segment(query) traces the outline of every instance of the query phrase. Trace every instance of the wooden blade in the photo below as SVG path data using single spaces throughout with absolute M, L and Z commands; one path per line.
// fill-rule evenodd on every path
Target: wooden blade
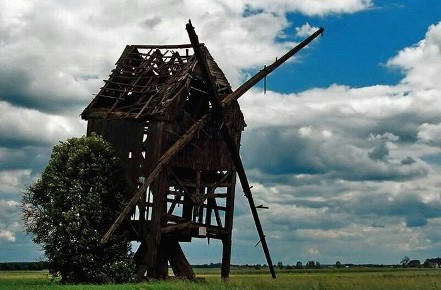
M 144 184 L 137 190 L 132 198 L 103 237 L 101 241 L 102 243 L 106 243 L 112 234 L 118 227 L 136 204 L 143 193 L 160 173 L 165 165 L 186 145 L 190 142 L 194 135 L 207 124 L 211 114 L 205 114 L 187 130 L 187 132 L 169 148 L 159 160 L 155 167 L 144 182 Z M 237 99 L 264 77 L 305 46 L 321 33 L 323 32 L 323 28 L 320 28 L 319 30 L 283 56 L 271 65 L 267 67 L 267 69 L 258 73 L 246 82 L 231 94 L 222 100 L 221 105 L 226 106 Z
M 223 104 L 224 103 L 228 104 L 235 100 L 239 98 L 246 92 L 261 80 L 290 58 L 307 45 L 313 40 L 324 32 L 324 28 L 321 27 L 315 32 L 296 46 L 289 51 L 270 65 L 265 67 L 265 68 L 256 74 L 243 84 L 237 89 L 223 100 Z

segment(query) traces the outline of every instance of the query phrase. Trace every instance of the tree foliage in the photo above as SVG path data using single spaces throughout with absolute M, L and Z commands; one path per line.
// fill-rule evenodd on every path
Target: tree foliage
M 90 282 L 98 283 L 109 282 L 123 282 L 129 280 L 134 271 L 131 258 L 130 243 L 124 233 L 115 233 L 106 245 L 101 245 L 100 240 L 105 232 L 115 219 L 124 205 L 127 195 L 125 191 L 127 187 L 122 177 L 122 170 L 117 157 L 110 145 L 97 135 L 88 137 L 73 138 L 54 146 L 50 160 L 41 177 L 24 192 L 22 202 L 23 217 L 26 231 L 31 234 L 34 242 L 41 245 L 48 260 L 51 273 L 61 276 L 62 281 L 67 283 Z
M 407 266 L 410 261 L 410 258 L 408 256 L 404 256 L 400 262 L 401 265 L 406 266 Z

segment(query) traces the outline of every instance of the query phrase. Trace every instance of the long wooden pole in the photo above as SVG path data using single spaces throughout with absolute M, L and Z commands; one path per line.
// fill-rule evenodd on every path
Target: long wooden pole
M 307 38 L 300 43 L 270 65 L 265 67 L 265 68 L 256 74 L 238 88 L 231 94 L 224 99 L 224 103 L 228 104 L 242 96 L 243 94 L 265 77 L 273 71 L 307 45 L 318 36 L 324 32 L 324 28 L 321 27 L 315 32 Z
M 208 84 L 207 88 L 209 93 L 209 98 L 213 108 L 213 117 L 220 125 L 222 121 L 221 132 L 227 145 L 240 180 L 244 193 L 248 200 L 261 243 L 269 269 L 273 278 L 276 278 L 276 276 L 267 244 L 260 220 L 258 215 L 245 171 L 236 145 L 225 122 L 224 115 L 221 103 L 219 100 L 215 83 L 210 73 L 206 59 L 202 53 L 198 38 L 190 21 L 186 26 L 186 27 L 192 46 L 200 68 L 206 83 Z

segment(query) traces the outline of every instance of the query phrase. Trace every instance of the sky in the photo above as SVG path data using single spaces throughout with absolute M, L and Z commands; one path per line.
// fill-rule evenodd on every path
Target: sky
M 78 116 L 103 83 L 126 44 L 171 44 L 188 42 L 185 25 L 190 17 L 201 41 L 206 45 L 234 88 L 320 27 L 326 28 L 323 35 L 268 77 L 266 95 L 261 82 L 239 100 L 248 126 L 242 136 L 241 155 L 248 174 L 256 202 L 271 208 L 259 211 L 274 263 L 294 264 L 298 261 L 317 260 L 323 263 L 398 263 L 404 255 L 416 259 L 441 256 L 441 81 L 441 2 L 437 0 L 382 1 L 378 0 L 303 0 L 149 1 L 45 1 L 0 0 L 0 261 L 35 261 L 43 258 L 43 253 L 23 231 L 19 207 L 20 195 L 26 186 L 38 178 L 48 161 L 52 146 L 61 140 L 86 134 L 86 124 Z M 232 264 L 266 263 L 261 248 L 254 246 L 258 239 L 246 200 L 238 187 L 237 191 L 233 236 Z M 218 242 L 194 239 L 192 243 L 182 245 L 191 263 L 215 263 L 221 261 L 221 248 Z

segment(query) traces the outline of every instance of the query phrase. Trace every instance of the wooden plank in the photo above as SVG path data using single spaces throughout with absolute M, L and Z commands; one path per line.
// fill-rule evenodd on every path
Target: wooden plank
M 235 186 L 230 186 L 228 189 L 226 201 L 225 224 L 225 229 L 227 233 L 225 237 L 222 241 L 223 245 L 222 261 L 221 272 L 221 279 L 229 279 L 231 256 L 232 235 L 234 208 L 235 190 Z M 235 184 L 236 175 L 234 171 L 231 175 L 231 183 Z
M 166 247 L 167 247 L 168 257 L 169 262 L 174 274 L 176 277 L 185 278 L 191 280 L 195 279 L 195 275 L 192 269 L 190 264 L 186 258 L 179 243 L 176 239 L 168 239 L 163 241 Z
M 192 45 L 190 44 L 180 44 L 176 45 L 129 45 L 132 47 L 142 49 L 179 49 L 192 48 Z
M 191 222 L 187 222 L 179 224 L 174 224 L 163 226 L 161 229 L 161 233 L 165 234 L 187 229 L 190 228 Z
M 227 96 L 224 100 L 225 103 L 230 103 L 236 100 L 240 97 L 251 88 L 273 71 L 307 45 L 313 40 L 324 32 L 324 28 L 321 27 L 315 32 L 296 46 L 289 51 L 270 65 L 266 67 L 243 84 L 231 94 Z

